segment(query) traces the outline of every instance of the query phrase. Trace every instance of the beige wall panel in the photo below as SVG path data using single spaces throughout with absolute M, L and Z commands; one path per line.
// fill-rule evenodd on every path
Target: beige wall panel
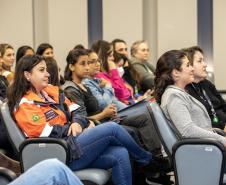
M 158 56 L 169 50 L 175 49 L 179 49 L 197 44 L 197 0 L 157 0 L 157 25 L 158 35 L 157 33 L 158 41 L 157 49 L 158 51 Z
M 220 89 L 226 89 L 226 80 L 225 82 L 226 77 L 225 73 L 226 69 L 226 46 L 225 48 L 226 42 L 226 26 L 225 22 L 226 16 L 226 1 L 224 0 L 214 0 L 213 3 L 213 46 L 214 50 L 213 63 L 214 67 L 215 83 L 217 88 Z
M 0 20 L 1 24 L 0 31 L 0 43 L 8 43 L 10 44 L 16 49 L 22 45 L 28 45 L 33 46 L 33 26 L 32 20 L 33 22 L 32 13 L 32 1 L 30 0 L 0 0 Z
M 69 0 L 65 1 L 59 0 L 48 0 L 48 14 L 49 20 L 48 18 L 49 27 L 48 32 L 49 30 L 49 41 L 54 47 L 55 55 L 57 60 L 61 67 L 63 72 L 66 65 L 66 57 L 70 49 L 71 49 L 77 44 L 83 44 L 87 48 L 88 38 L 88 31 L 87 26 L 88 22 L 87 15 L 87 1 L 81 0 Z
M 143 2 L 140 0 L 103 0 L 103 39 L 108 40 L 106 41 L 111 41 L 116 38 L 120 38 L 126 41 L 129 47 L 130 47 L 133 42 L 137 40 L 143 39 L 143 15 L 142 10 L 143 10 L 142 6 Z

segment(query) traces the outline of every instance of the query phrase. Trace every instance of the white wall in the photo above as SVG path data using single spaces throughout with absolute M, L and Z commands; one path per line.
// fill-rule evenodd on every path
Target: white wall
M 54 46 L 54 50 L 56 55 L 55 57 L 60 64 L 63 72 L 66 64 L 66 57 L 69 51 L 74 48 L 74 46 L 78 44 L 83 44 L 86 48 L 88 45 L 88 26 L 87 19 L 88 21 L 87 8 L 87 1 L 83 0 L 69 0 L 65 1 L 59 0 L 48 0 L 48 9 L 49 35 L 49 42 Z
M 126 41 L 129 47 L 131 46 L 131 45 L 134 41 L 143 39 L 143 17 L 142 10 L 143 12 L 142 1 L 140 0 L 103 0 L 103 39 L 104 39 L 111 42 L 113 39 L 118 38 L 122 39 Z
M 54 48 L 56 59 L 63 71 L 66 64 L 66 60 L 65 59 L 70 49 L 71 49 L 77 44 L 83 44 L 86 48 L 88 44 L 87 1 L 83 0 L 68 0 L 66 1 L 58 0 L 0 0 L 0 20 L 1 24 L 0 33 L 0 43 L 6 42 L 11 44 L 17 50 L 18 47 L 25 44 L 34 47 L 35 50 L 40 43 L 45 42 L 49 42 Z
M 186 47 L 197 45 L 197 4 L 196 0 L 169 0 L 171 1 L 165 0 L 143 0 L 144 4 L 143 5 L 144 12 L 143 13 L 143 25 L 144 39 L 147 40 L 150 48 L 151 58 L 151 63 L 156 64 L 158 58 L 165 52 L 172 49 L 180 49 Z
M 116 38 L 121 38 L 127 41 L 129 48 L 135 40 L 144 39 L 148 41 L 151 53 L 151 62 L 155 63 L 160 55 L 164 52 L 171 49 L 178 49 L 197 44 L 197 0 L 107 0 L 103 0 L 103 39 L 110 41 Z M 87 0 L 69 0 L 65 1 L 59 0 L 0 0 L 0 20 L 1 24 L 0 31 L 0 43 L 9 43 L 16 49 L 22 45 L 32 45 L 36 51 L 37 46 L 42 42 L 48 42 L 54 46 L 56 57 L 63 71 L 65 64 L 65 58 L 69 50 L 76 44 L 81 43 L 88 47 L 88 37 L 87 4 Z M 215 83 L 219 89 L 226 89 L 226 85 L 224 81 L 226 65 L 225 47 L 226 39 L 226 27 L 224 22 L 226 15 L 225 9 L 226 5 L 226 0 L 213 0 L 213 17 L 214 65 Z
M 33 0 L 33 19 L 34 39 L 34 43 L 33 47 L 36 49 L 40 43 L 47 42 L 49 41 L 49 25 L 48 8 L 48 0 Z
M 225 23 L 226 13 L 225 9 L 226 5 L 226 1 L 224 0 L 214 0 L 213 3 L 213 46 L 214 50 L 213 57 L 213 62 L 215 79 L 215 83 L 217 88 L 220 89 L 226 89 L 226 85 L 225 81 L 226 75 L 225 76 L 226 66 L 226 46 L 225 48 L 226 42 L 226 25 Z
M 180 49 L 185 47 L 189 47 L 197 44 L 197 0 L 158 0 L 157 9 L 157 25 L 158 35 L 157 33 L 158 43 L 157 48 L 158 52 L 158 56 L 169 50 L 174 49 Z
M 0 30 L 0 43 L 8 43 L 10 44 L 16 49 L 22 45 L 26 44 L 29 45 L 33 46 L 33 25 L 32 20 L 33 22 L 32 11 L 32 1 L 30 0 L 0 0 L 0 25 L 1 23 Z
M 154 65 L 155 65 L 158 58 L 158 52 L 157 48 L 158 42 L 157 34 L 158 36 L 157 24 L 158 26 L 157 9 L 157 0 L 143 0 L 143 36 L 144 38 L 148 43 L 150 51 L 150 59 L 149 61 Z

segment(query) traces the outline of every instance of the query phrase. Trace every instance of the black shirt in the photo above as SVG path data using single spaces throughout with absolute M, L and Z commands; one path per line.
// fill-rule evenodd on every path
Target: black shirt
M 211 82 L 207 80 L 204 80 L 198 83 L 193 83 L 186 86 L 186 88 L 187 92 L 202 103 L 205 107 L 210 117 L 212 122 L 212 126 L 215 127 L 219 128 L 224 129 L 224 128 L 226 121 L 226 104 L 224 100 L 218 92 L 215 86 Z M 203 93 L 203 88 L 206 93 L 206 94 L 209 98 L 216 113 L 216 115 L 219 121 L 218 123 L 214 123 L 213 120 L 213 113 L 211 110 L 211 106 Z
M 66 88 L 65 89 L 64 91 L 66 96 L 72 101 L 79 105 L 80 105 L 79 112 L 81 114 L 85 116 L 91 116 L 101 112 L 101 110 L 99 106 L 99 104 L 97 100 L 93 95 L 90 90 L 89 88 L 84 85 L 87 90 L 88 91 L 86 91 L 81 88 L 76 84 L 74 82 L 74 87 L 70 86 Z
M 8 86 L 8 82 L 6 78 L 5 77 L 0 75 L 0 100 L 2 100 L 6 98 L 6 91 Z

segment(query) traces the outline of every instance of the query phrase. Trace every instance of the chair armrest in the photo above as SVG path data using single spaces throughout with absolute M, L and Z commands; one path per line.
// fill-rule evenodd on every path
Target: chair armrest
M 6 168 L 2 167 L 0 167 L 0 184 L 2 185 L 7 184 L 12 181 L 17 177 L 15 173 L 12 171 Z
M 99 185 L 106 184 L 109 179 L 111 175 L 111 171 L 109 170 L 98 169 L 88 168 L 90 169 L 85 169 L 74 172 L 74 173 L 79 179 L 83 181 L 87 181 L 87 180 L 91 182 L 95 182 L 94 183 Z
M 218 90 L 218 92 L 222 97 L 226 102 L 226 90 Z
M 66 164 L 68 164 L 68 162 L 69 154 L 67 144 L 63 139 L 47 138 L 34 138 L 30 139 L 27 139 L 21 144 L 19 148 L 20 152 L 20 156 L 21 168 L 22 172 L 25 171 L 37 163 L 43 160 L 51 158 L 56 158 Z
M 218 93 L 222 94 L 226 94 L 226 90 L 218 90 L 217 89 Z
M 214 131 L 218 134 L 222 136 L 226 136 L 226 133 L 221 129 L 217 128 L 213 128 Z

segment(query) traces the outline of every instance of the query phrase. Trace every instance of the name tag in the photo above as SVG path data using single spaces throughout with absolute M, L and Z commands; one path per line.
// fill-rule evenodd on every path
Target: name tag
M 59 115 L 53 110 L 51 108 L 50 110 L 44 113 L 46 118 L 46 120 L 47 122 L 53 119 Z

